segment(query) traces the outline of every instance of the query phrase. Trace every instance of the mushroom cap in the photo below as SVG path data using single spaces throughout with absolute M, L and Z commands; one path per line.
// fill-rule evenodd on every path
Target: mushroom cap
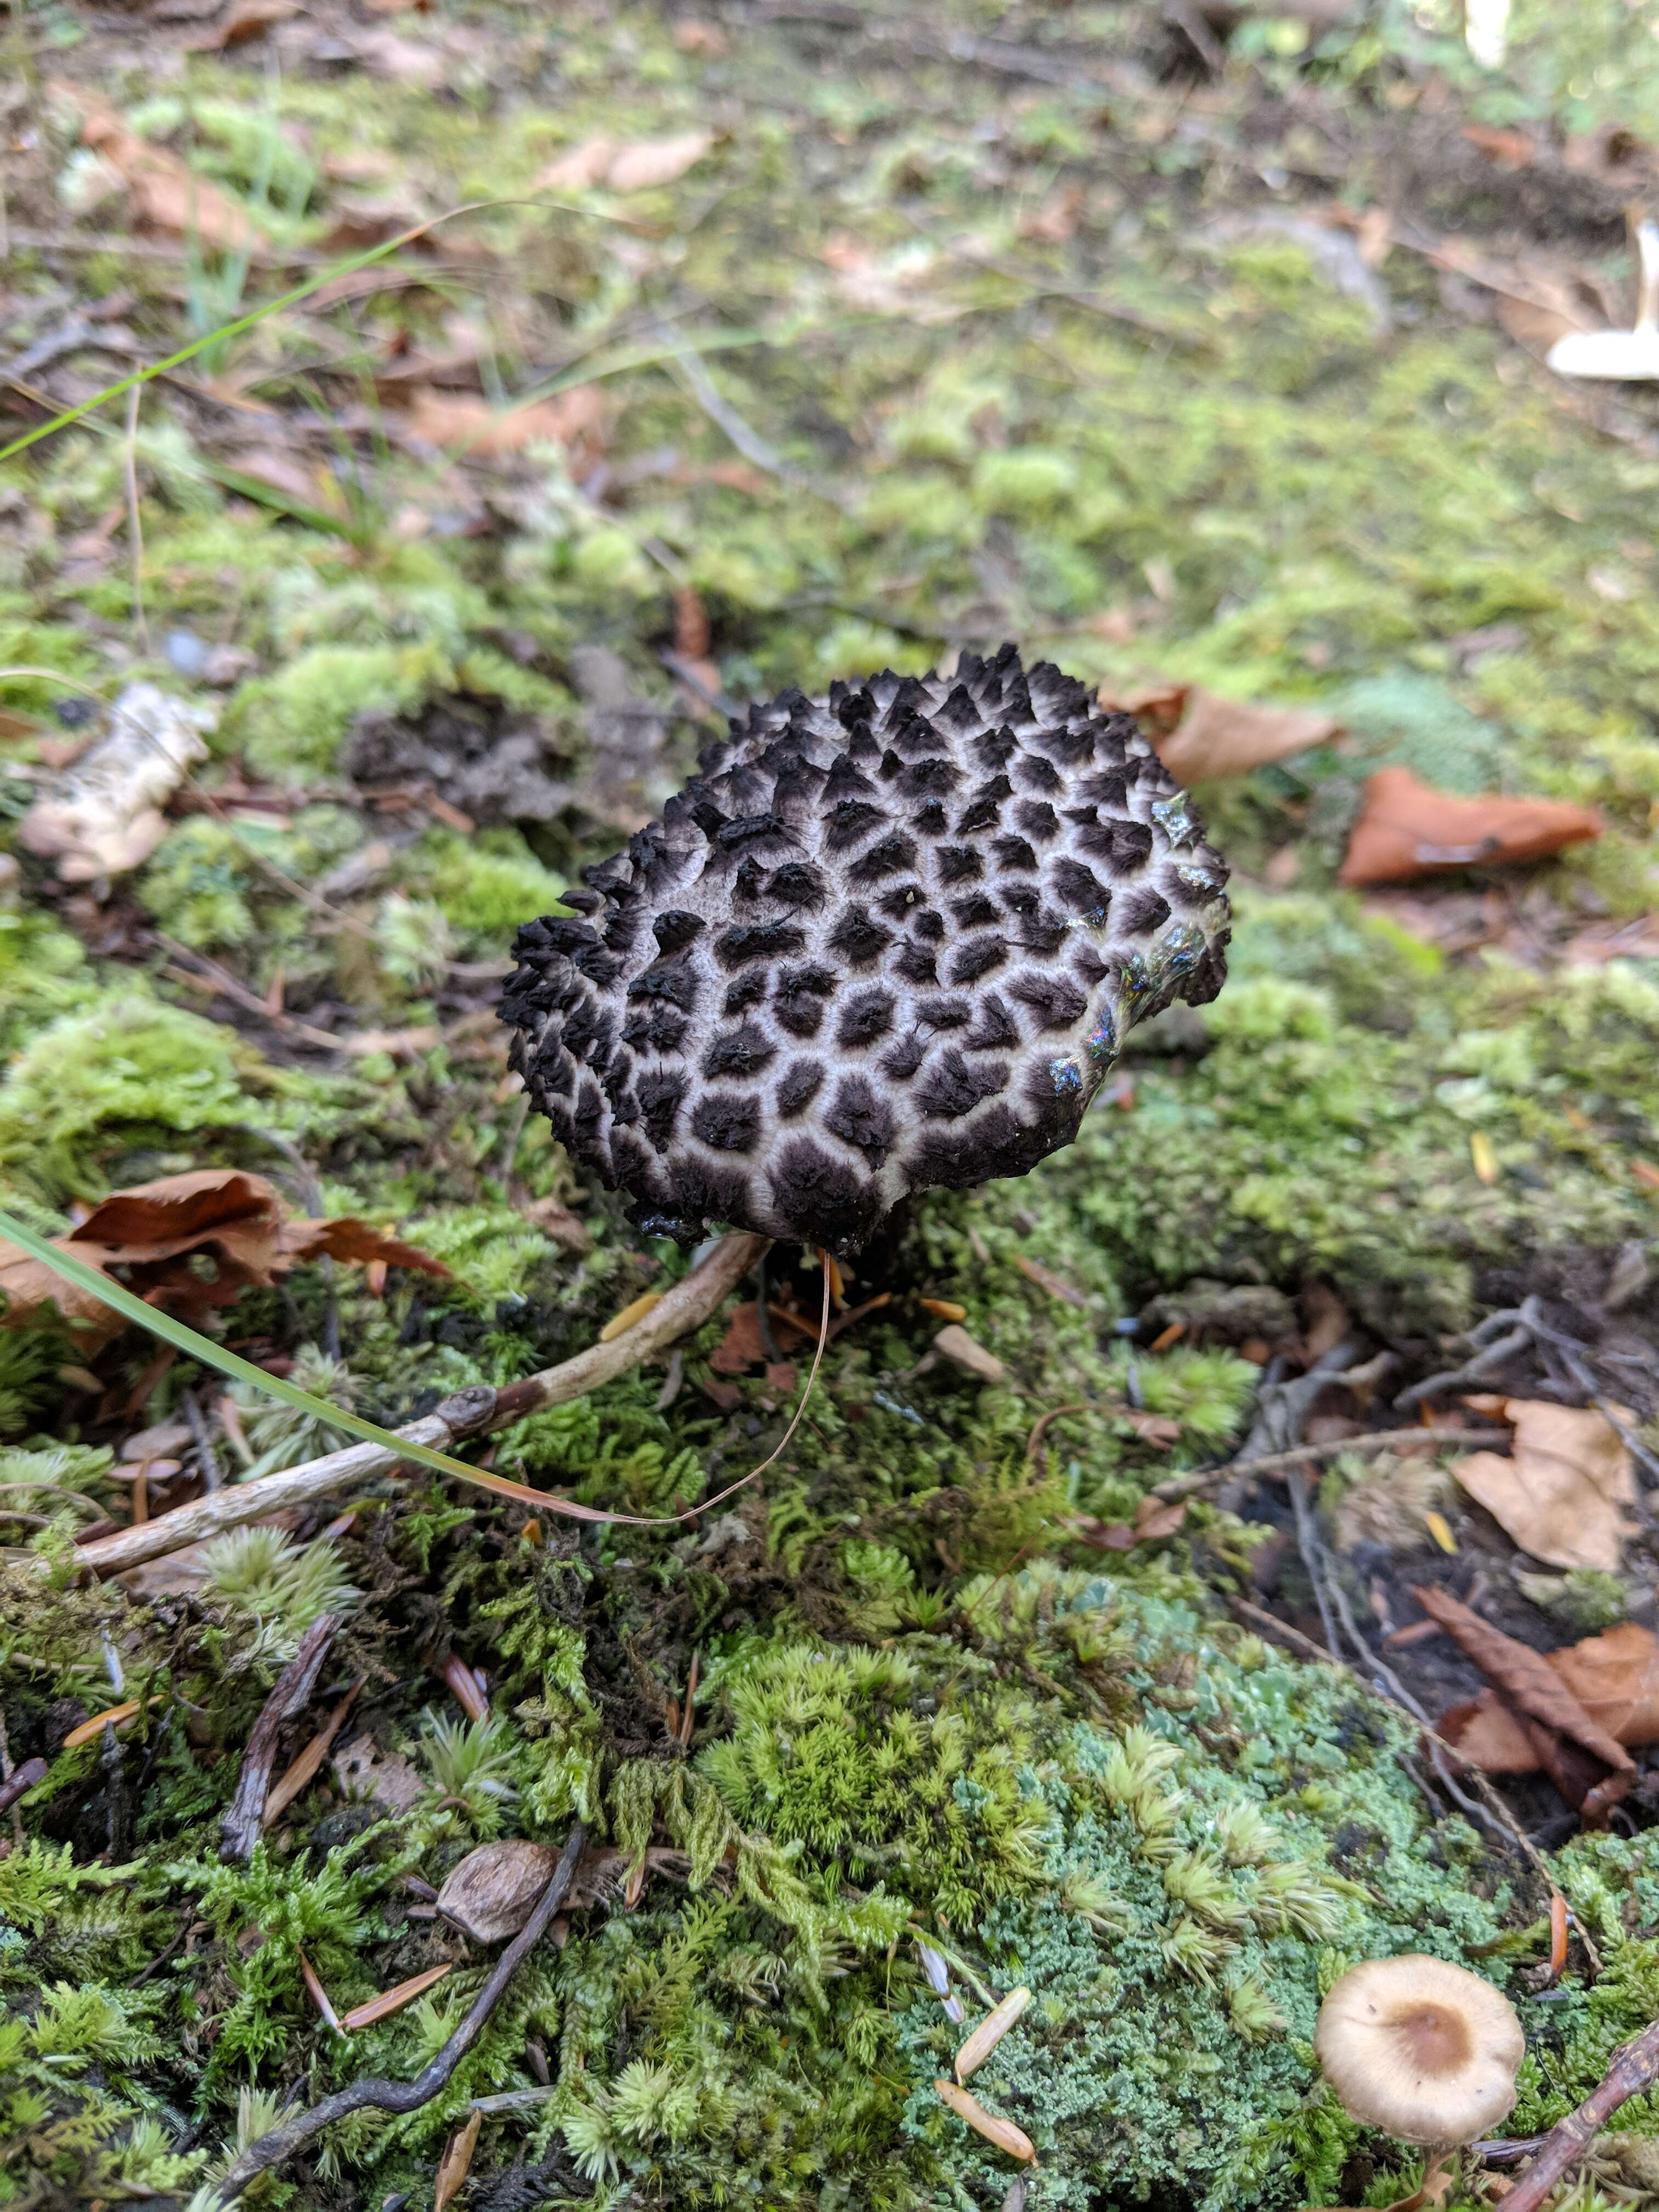
M 1012 645 L 988 660 L 964 654 L 951 675 L 878 676 L 811 701 L 795 690 L 750 709 L 661 814 L 566 897 L 580 918 L 544 918 L 520 929 L 501 1016 L 515 1030 L 511 1059 L 560 1140 L 608 1187 L 629 1192 L 641 1228 L 691 1239 L 711 1220 L 851 1254 L 910 1191 L 1021 1174 L 1073 1137 L 1129 1026 L 1180 999 L 1203 1004 L 1220 989 L 1229 925 L 1224 866 L 1205 843 L 1196 815 L 1130 716 L 1103 712 L 1091 691 L 1046 663 L 1026 671 Z
M 1356 1965 L 1340 1978 L 1321 2007 L 1314 2046 L 1322 2073 L 1351 2117 L 1413 2145 L 1450 2146 L 1471 2142 L 1504 2118 L 1516 2100 L 1516 2074 L 1525 2047 L 1522 2030 L 1515 2009 L 1501 1992 L 1474 1972 L 1428 1955 L 1407 1954 Z

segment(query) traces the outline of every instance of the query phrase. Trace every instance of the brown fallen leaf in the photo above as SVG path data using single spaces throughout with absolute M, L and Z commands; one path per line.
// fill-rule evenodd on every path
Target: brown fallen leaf
M 532 191 L 560 192 L 602 187 L 623 194 L 659 187 L 675 181 L 704 157 L 714 143 L 712 132 L 696 131 L 623 143 L 600 137 L 589 140 L 566 153 L 536 178 Z
M 350 2009 L 340 2020 L 341 2029 L 350 2033 L 375 2024 L 401 2009 L 453 1972 L 453 1962 L 447 1962 L 421 1972 Z
M 434 2212 L 444 2212 L 466 2180 L 483 2121 L 483 2112 L 475 2106 L 465 2121 L 449 2139 L 440 2162 L 434 2181 Z
M 217 720 L 213 710 L 179 700 L 150 683 L 127 685 L 110 708 L 108 732 L 78 758 L 59 783 L 36 799 L 17 830 L 18 842 L 32 854 L 56 861 L 56 872 L 64 882 L 86 883 L 131 871 L 150 857 L 167 830 L 163 810 L 194 765 L 208 756 L 203 732 Z
M 78 85 L 55 79 L 46 88 L 56 106 L 78 118 L 80 142 L 100 156 L 123 181 L 137 227 L 191 239 L 210 252 L 246 253 L 255 259 L 264 259 L 270 249 L 241 209 L 207 179 L 198 176 L 169 149 L 152 143 L 133 131 L 116 109 Z
M 1164 766 L 1185 786 L 1218 776 L 1239 775 L 1328 741 L 1340 727 L 1336 717 L 1318 709 L 1274 707 L 1224 698 L 1195 685 L 1156 683 L 1120 696 L 1102 696 L 1102 705 L 1136 714 Z
M 298 1263 L 325 1255 L 346 1262 L 383 1261 L 447 1279 L 450 1270 L 429 1255 L 358 1218 L 289 1219 L 275 1187 L 261 1176 L 235 1170 L 203 1170 L 112 1193 L 55 1245 L 101 1273 L 114 1273 L 148 1303 L 188 1316 L 231 1304 L 248 1286 L 268 1287 Z M 110 1340 L 129 1326 L 123 1316 L 16 1247 L 0 1239 L 0 1328 L 27 1325 L 51 1304 L 76 1328 L 77 1342 L 88 1350 Z M 211 1279 L 198 1271 L 203 1257 L 214 1262 Z
M 577 1256 L 583 1256 L 593 1250 L 593 1236 L 580 1218 L 557 1199 L 550 1197 L 534 1201 L 522 1209 L 523 1218 L 549 1240 Z
M 595 386 L 577 386 L 552 398 L 500 413 L 483 398 L 421 389 L 410 394 L 404 418 L 412 433 L 429 444 L 467 455 L 492 458 L 519 453 L 537 443 L 561 445 L 576 459 L 579 470 L 599 457 L 605 442 L 605 409 L 602 397 Z
M 1569 845 L 1598 838 L 1603 826 L 1596 813 L 1568 802 L 1491 794 L 1471 799 L 1434 789 L 1402 767 L 1385 767 L 1367 780 L 1338 881 L 1350 886 L 1403 880 L 1447 872 L 1548 857 Z
M 325 1723 L 269 1791 L 261 1820 L 262 1829 L 270 1830 L 286 1808 L 309 1784 L 319 1771 L 336 1735 L 347 1717 L 362 1686 L 361 1678 L 351 1685 Z
M 1106 1522 L 1092 1516 L 1077 1516 L 1066 1524 L 1073 1538 L 1096 1549 L 1109 1552 L 1127 1552 L 1141 1543 L 1158 1540 L 1174 1534 L 1183 1525 L 1187 1514 L 1187 1501 L 1167 1503 L 1147 1495 L 1142 1498 L 1137 1508 L 1135 1523 Z
M 1547 1656 L 1547 1661 L 1589 1714 L 1624 1747 L 1632 1750 L 1659 1742 L 1659 1639 L 1646 1627 L 1630 1622 Z M 1457 1747 L 1490 1773 L 1535 1772 L 1540 1764 L 1533 1742 L 1500 1698 L 1491 1690 L 1449 1711 L 1438 1725 Z
M 1425 1611 L 1443 1626 L 1495 1687 L 1504 1693 L 1516 1711 L 1579 1746 L 1614 1772 L 1635 1771 L 1628 1752 L 1585 1707 L 1545 1656 L 1489 1624 L 1445 1590 L 1436 1587 L 1413 1586 L 1413 1594 Z
M 758 1305 L 752 1299 L 737 1307 L 732 1315 L 720 1345 L 709 1357 L 709 1365 L 716 1374 L 739 1376 L 769 1357 L 761 1337 Z
M 1498 1399 L 1491 1408 L 1515 1425 L 1510 1456 L 1480 1451 L 1455 1462 L 1450 1471 L 1462 1487 L 1492 1515 L 1514 1542 L 1536 1559 L 1565 1569 L 1581 1568 L 1617 1572 L 1626 1544 L 1636 1532 L 1636 1486 L 1632 1456 L 1610 1421 L 1600 1411 L 1517 1399 Z M 1618 1407 L 1621 1419 L 1635 1419 Z
M 426 1792 L 427 1784 L 410 1761 L 396 1751 L 382 1750 L 368 1735 L 358 1735 L 334 1753 L 331 1770 L 348 1796 L 369 1799 L 392 1812 L 408 1811 Z

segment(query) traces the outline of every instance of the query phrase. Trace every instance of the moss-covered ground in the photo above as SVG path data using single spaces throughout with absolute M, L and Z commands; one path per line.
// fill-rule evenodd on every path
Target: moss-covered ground
M 57 1234 L 111 1190 L 185 1168 L 268 1175 L 297 1211 L 395 1225 L 453 1272 L 297 1271 L 219 1317 L 227 1341 L 392 1423 L 580 1349 L 611 1316 L 684 1268 L 552 1146 L 507 1076 L 490 1005 L 512 932 L 667 794 L 718 726 L 716 702 L 1017 639 L 1126 693 L 1155 678 L 1322 707 L 1343 733 L 1200 793 L 1235 869 L 1238 928 L 1220 1000 L 1127 1061 L 1080 1141 L 1021 1182 L 932 1200 L 848 1287 L 887 1302 L 834 1341 L 806 1418 L 778 1466 L 684 1533 L 586 1528 L 410 1474 L 224 1540 L 188 1573 L 89 1585 L 72 1549 L 91 1511 L 125 1522 L 133 1486 L 111 1474 L 134 1431 L 192 1409 L 230 1469 L 293 1463 L 316 1433 L 137 1333 L 94 1354 L 51 1326 L 0 1330 L 5 1770 L 48 1763 L 0 1828 L 0 2204 L 186 2201 L 286 2105 L 368 2073 L 413 2075 L 446 2040 L 487 1969 L 423 1900 L 477 1841 L 588 1824 L 617 1875 L 522 1971 L 442 2094 L 402 2118 L 360 2114 L 248 2204 L 429 2203 L 444 2144 L 485 2100 L 465 2207 L 991 2208 L 1018 2170 L 933 2093 L 961 2032 L 925 1972 L 935 1951 L 969 2017 L 1023 1982 L 1035 2001 L 975 2082 L 1036 2145 L 1033 2209 L 1384 2203 L 1413 2185 L 1398 2145 L 1362 2132 L 1322 2093 L 1310 2033 L 1322 1988 L 1359 1956 L 1425 1949 L 1508 1989 L 1529 2037 L 1516 2136 L 1558 2119 L 1659 2010 L 1659 1796 L 1583 1836 L 1544 1784 L 1513 1795 L 1597 1947 L 1553 1987 L 1537 1870 L 1474 1823 L 1385 1701 L 1242 1626 L 1230 1599 L 1318 1628 L 1265 1492 L 1242 1519 L 1199 1498 L 1174 1531 L 1103 1555 L 1078 1531 L 1133 1521 L 1148 1489 L 1228 1455 L 1337 1310 L 1400 1380 L 1457 1363 L 1458 1333 L 1527 1293 L 1594 1304 L 1616 1269 L 1626 1364 L 1607 1387 L 1652 1423 L 1659 1335 L 1659 411 L 1553 380 L 1497 308 L 1564 271 L 1620 296 L 1628 186 L 1604 141 L 1640 120 L 1659 55 L 1626 6 L 1519 9 L 1497 73 L 1427 7 L 1357 9 L 1338 28 L 1152 8 L 253 9 L 224 49 L 199 9 L 1 16 L 0 442 L 400 228 L 489 202 L 0 464 L 0 826 L 11 847 L 69 744 L 145 676 L 217 712 L 142 866 L 89 885 L 0 857 L 0 1204 Z M 659 1365 L 503 1433 L 493 1464 L 636 1515 L 709 1497 L 781 1432 L 790 1377 L 710 1367 L 726 1316 Z M 1363 900 L 1334 884 L 1364 776 L 1399 763 L 1445 789 L 1541 793 L 1594 805 L 1604 834 L 1558 862 Z M 1389 1624 L 1412 1577 L 1503 1589 L 1504 1620 L 1548 1645 L 1571 1621 L 1511 1595 L 1513 1547 L 1415 1461 L 1337 1462 L 1321 1495 L 1339 1532 L 1364 1483 L 1390 1541 L 1336 1571 Z M 354 1683 L 356 1765 L 325 1766 L 241 1866 L 218 1856 L 254 1717 L 307 1624 L 345 1611 L 321 1690 Z M 93 101 L 226 197 L 263 241 L 252 262 L 148 225 L 121 164 L 82 141 Z M 624 193 L 544 173 L 598 138 L 706 135 L 670 181 Z M 348 2039 L 307 1991 L 308 1969 L 337 2011 L 439 1965 L 422 2000 Z M 1006 1366 L 989 1385 L 932 1350 L 942 1303 Z M 1634 1548 L 1592 1624 L 1640 1617 L 1652 1563 Z M 468 1723 L 446 1662 L 482 1671 L 489 1717 Z M 780 1255 L 773 1287 L 815 1310 L 817 1278 Z M 118 1731 L 63 1739 L 123 1696 L 147 1701 Z M 1529 166 L 1464 135 L 1533 134 Z M 1249 1321 L 1218 1315 L 1213 1285 L 1251 1291 Z M 1436 1553 L 1421 1510 L 1437 1498 L 1455 1554 Z

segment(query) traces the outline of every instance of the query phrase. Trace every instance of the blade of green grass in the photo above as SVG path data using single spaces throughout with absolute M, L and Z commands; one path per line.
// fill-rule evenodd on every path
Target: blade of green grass
M 0 1236 L 58 1274 L 202 1364 L 261 1390 L 331 1427 L 384 1448 L 398 1456 L 521 1502 L 572 1517 L 605 1522 L 628 1519 L 522 1486 L 400 1437 L 362 1417 L 313 1396 L 283 1377 L 274 1376 L 142 1300 L 126 1288 L 0 1210 Z
M 0 447 L 1 464 L 141 385 L 179 368 L 215 345 L 252 329 L 270 316 L 300 303 L 331 283 L 386 258 L 445 223 L 463 216 L 514 206 L 531 206 L 604 221 L 603 214 L 570 204 L 535 198 L 507 198 L 465 204 L 410 228 L 392 239 L 331 263 L 298 286 L 227 324 L 202 334 L 167 357 L 135 371 Z

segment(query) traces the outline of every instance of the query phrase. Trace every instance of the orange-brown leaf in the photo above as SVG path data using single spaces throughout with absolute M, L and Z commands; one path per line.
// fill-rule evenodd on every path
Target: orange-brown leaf
M 1636 1490 L 1632 1457 L 1617 1430 L 1601 1410 L 1559 1406 L 1547 1401 L 1510 1398 L 1498 1401 L 1497 1411 L 1515 1428 L 1510 1455 L 1479 1451 L 1455 1462 L 1451 1471 L 1461 1486 L 1492 1516 L 1516 1545 L 1546 1565 L 1617 1572 L 1626 1544 L 1636 1531 Z
M 265 1178 L 240 1170 L 212 1169 L 172 1176 L 113 1193 L 56 1244 L 102 1273 L 120 1267 L 135 1291 L 153 1304 L 191 1315 L 233 1302 L 246 1286 L 267 1287 L 300 1261 L 325 1254 L 347 1261 L 378 1261 L 447 1277 L 441 1262 L 360 1220 L 285 1222 L 281 1196 Z M 115 1337 L 128 1325 L 121 1315 L 15 1248 L 0 1240 L 0 1287 L 8 1300 L 0 1326 L 25 1326 L 50 1303 L 77 1327 L 76 1341 L 90 1350 Z M 205 1279 L 191 1264 L 199 1255 L 214 1261 L 214 1276 Z
M 475 2107 L 461 2127 L 450 2138 L 440 2163 L 434 2182 L 434 2212 L 444 2212 L 467 2178 L 482 2124 L 483 2113 Z
M 1448 1592 L 1437 1587 L 1416 1586 L 1413 1593 L 1426 1613 L 1445 1628 L 1466 1655 L 1520 1713 L 1577 1743 L 1615 1771 L 1634 1769 L 1628 1752 L 1587 1709 L 1546 1657 L 1490 1625 Z
M 1339 726 L 1334 716 L 1317 709 L 1278 707 L 1225 698 L 1194 685 L 1159 684 L 1102 702 L 1137 714 L 1166 769 L 1184 785 L 1225 775 L 1237 775 L 1328 741 Z
M 341 2027 L 349 2033 L 374 2025 L 409 2004 L 453 1971 L 453 1962 L 448 1962 L 421 1972 L 350 2009 L 341 2019 Z
M 1465 799 L 1431 787 L 1404 768 L 1387 767 L 1368 778 L 1339 880 L 1348 886 L 1390 882 L 1468 868 L 1546 858 L 1574 843 L 1599 837 L 1603 825 L 1593 811 L 1565 801 L 1493 794 Z

